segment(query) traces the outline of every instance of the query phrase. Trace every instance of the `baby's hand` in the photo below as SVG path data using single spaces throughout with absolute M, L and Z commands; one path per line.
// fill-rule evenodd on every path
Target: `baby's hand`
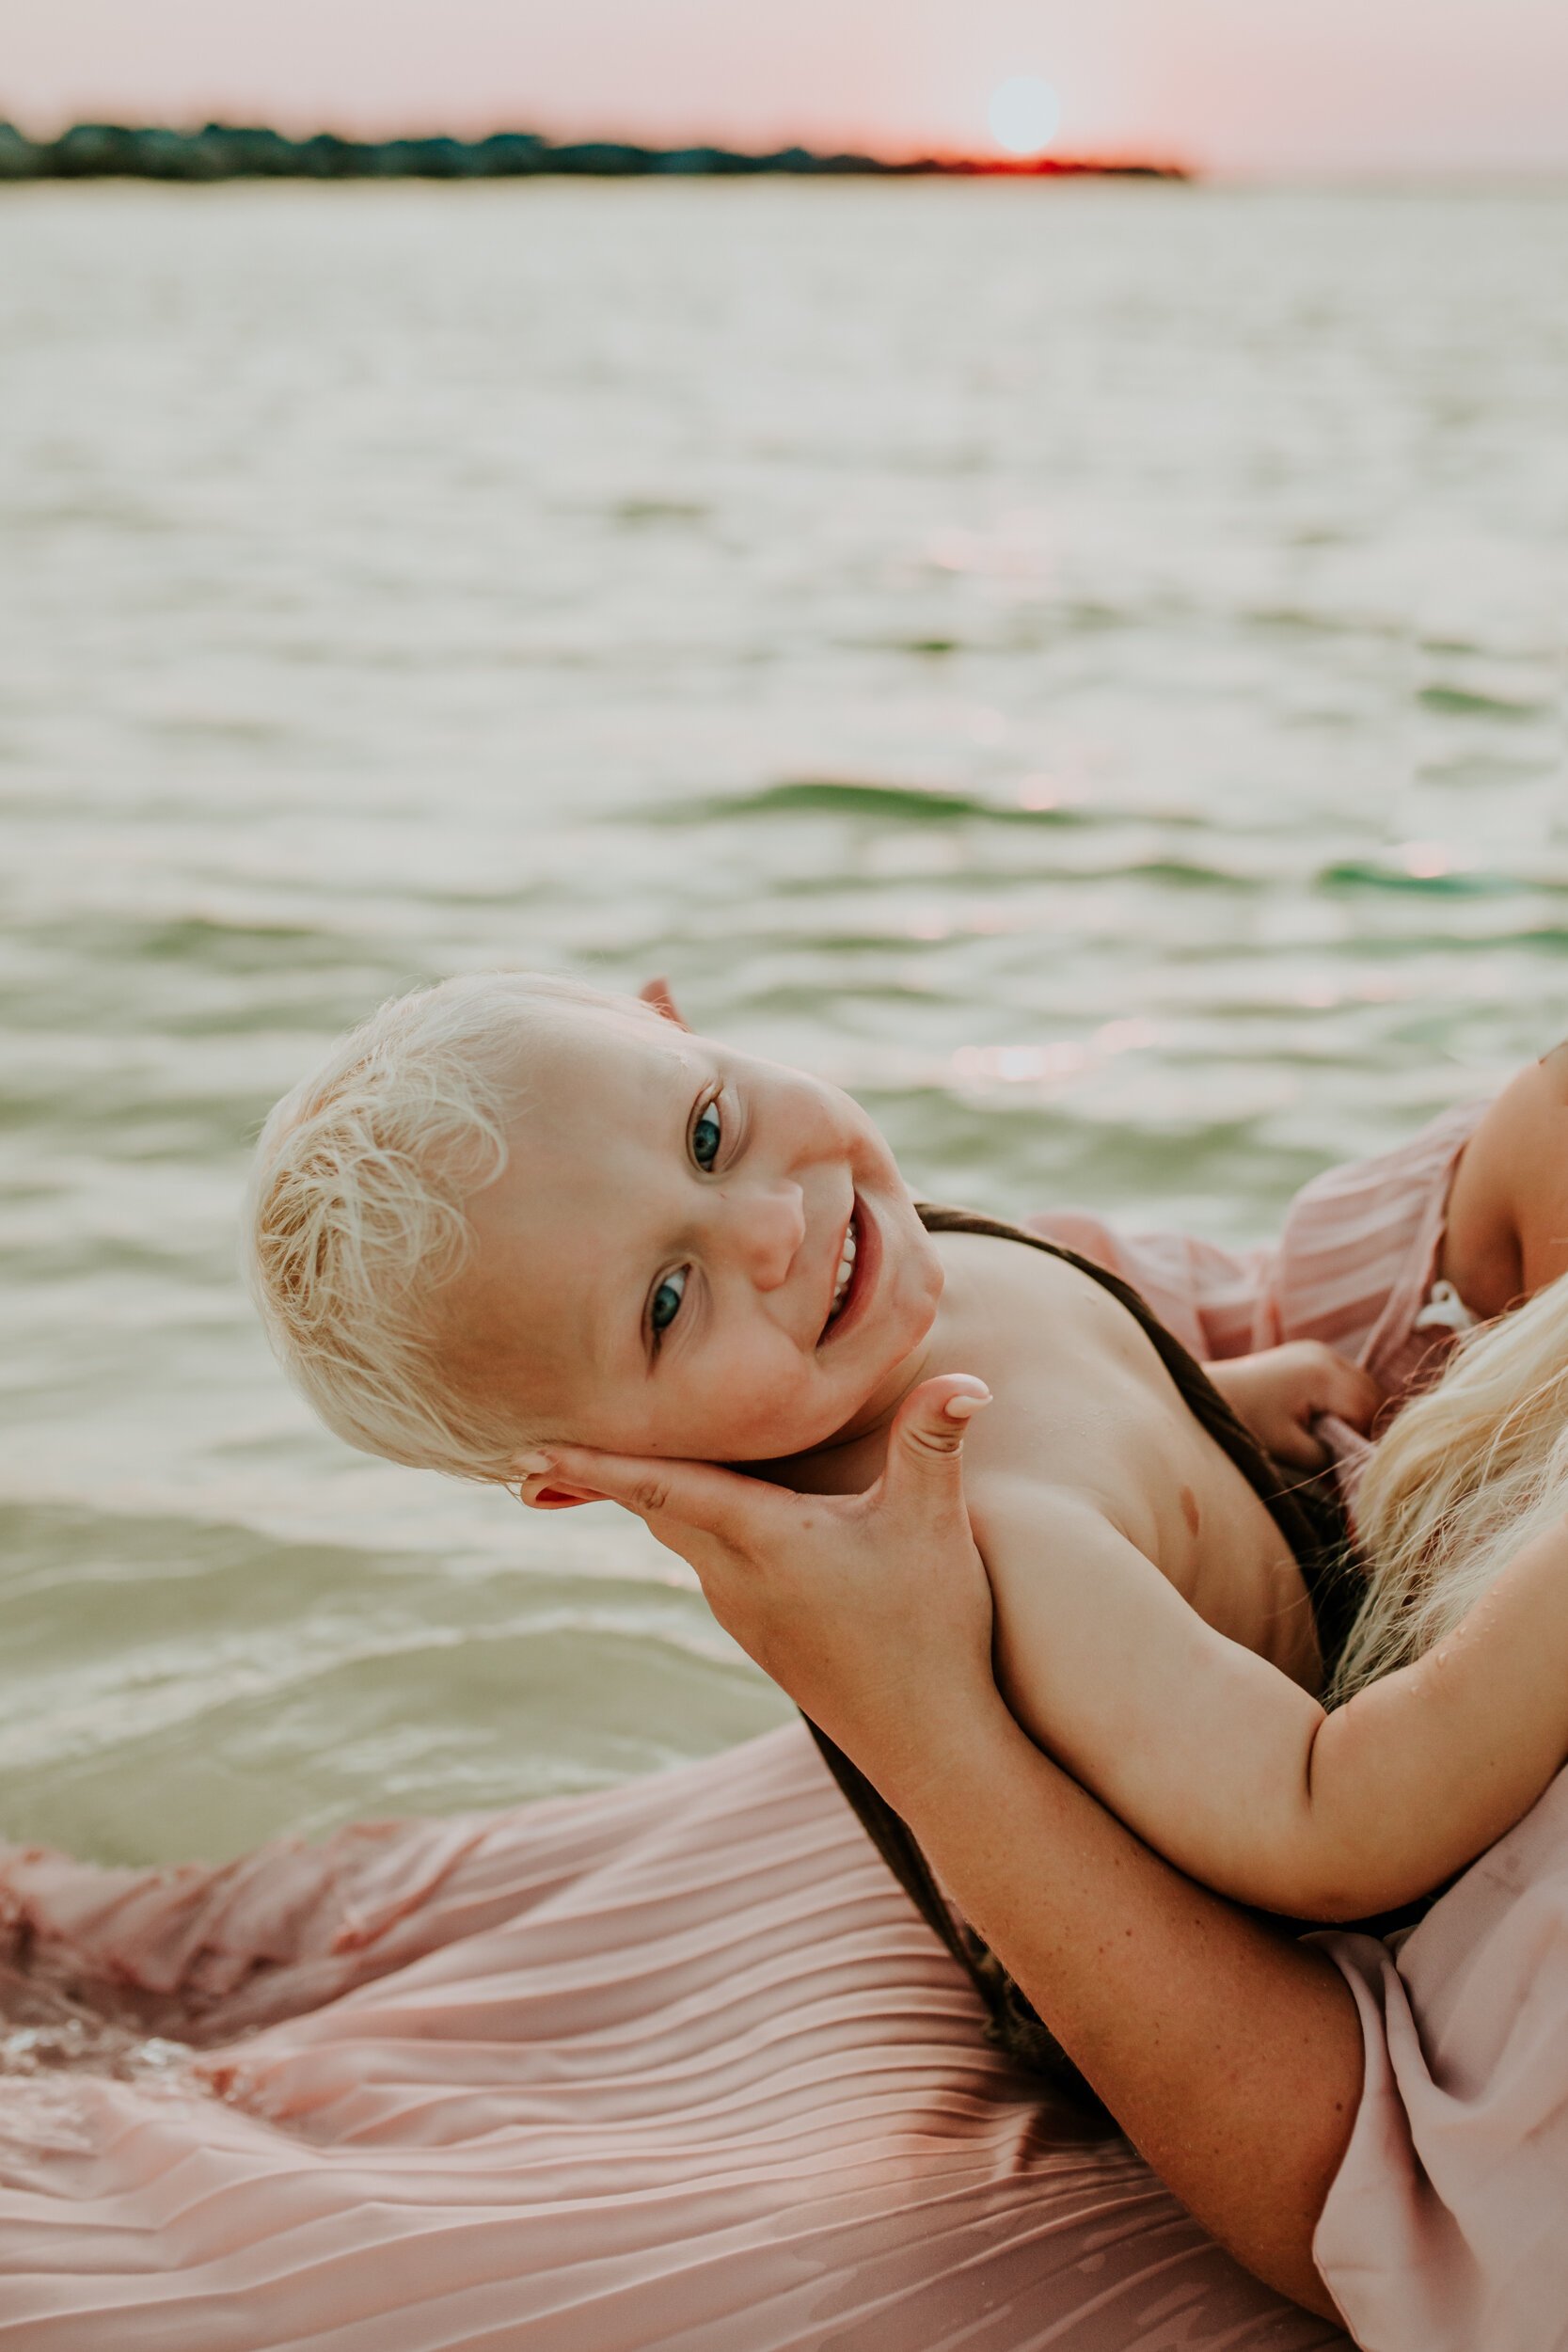
M 1367 1433 L 1384 1399 L 1381 1390 L 1370 1375 L 1322 1343 L 1302 1340 L 1251 1355 L 1206 1364 L 1207 1375 L 1266 1453 L 1283 1464 L 1305 1470 L 1319 1470 L 1329 1460 L 1329 1450 L 1313 1431 L 1312 1422 L 1321 1415 L 1335 1416 L 1360 1432 Z

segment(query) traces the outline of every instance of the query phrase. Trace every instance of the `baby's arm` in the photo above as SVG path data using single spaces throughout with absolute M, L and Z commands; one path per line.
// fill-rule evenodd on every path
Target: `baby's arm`
M 1203 1369 L 1265 1453 L 1285 1465 L 1310 1470 L 1322 1469 L 1330 1458 L 1330 1448 L 1315 1434 L 1312 1424 L 1320 1416 L 1330 1415 L 1364 1433 L 1370 1431 L 1383 1400 L 1383 1391 L 1369 1373 L 1320 1342 L 1303 1340 L 1207 1364 Z
M 1273 1666 L 1212 1629 L 1140 1550 L 1080 1495 L 1001 1480 L 975 1525 L 997 1598 L 997 1670 L 1005 1694 L 1026 1729 L 1142 1836 L 1192 1876 L 1234 1898 L 1294 1916 L 1346 1920 L 1390 1909 L 1437 1887 L 1520 1819 L 1568 1758 L 1568 1520 L 1528 1544 L 1459 1628 L 1418 1663 L 1388 1676 L 1331 1714 Z

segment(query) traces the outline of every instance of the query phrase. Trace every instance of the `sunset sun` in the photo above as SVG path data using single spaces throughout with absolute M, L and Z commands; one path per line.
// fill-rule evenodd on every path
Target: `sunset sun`
M 990 134 L 997 146 L 1014 157 L 1026 158 L 1042 154 L 1051 147 L 1060 124 L 1061 103 L 1057 92 L 1048 82 L 1035 75 L 1015 75 L 1000 83 L 991 94 L 988 109 L 988 121 Z

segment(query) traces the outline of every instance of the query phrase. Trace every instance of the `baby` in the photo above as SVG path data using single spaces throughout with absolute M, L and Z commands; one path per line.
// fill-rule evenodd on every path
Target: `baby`
M 854 1101 L 827 1084 L 689 1034 L 668 1003 L 613 998 L 528 976 L 486 975 L 404 998 L 369 1022 L 275 1112 L 261 1138 L 248 1216 L 253 1283 L 278 1352 L 331 1426 L 352 1442 L 397 1459 L 512 1484 L 537 1508 L 593 1499 L 551 1473 L 559 1448 L 727 1461 L 804 1492 L 858 1493 L 876 1480 L 900 1400 L 934 1374 L 977 1374 L 997 1400 L 968 1445 L 970 1518 L 995 1597 L 997 1681 L 1030 1734 L 1174 1860 L 1223 1891 L 1301 1917 L 1359 1917 L 1427 1892 L 1499 1835 L 1539 1794 L 1568 1749 L 1560 1661 L 1568 1645 L 1568 1531 L 1555 1520 L 1528 1545 L 1457 1630 L 1328 1716 L 1315 1697 L 1325 1665 L 1301 1565 L 1255 1486 L 1189 1410 L 1148 1332 L 1113 1293 L 1071 1262 L 990 1233 L 928 1231 L 879 1132 Z M 1322 1408 L 1366 1426 L 1379 1400 L 1366 1377 L 1320 1350 L 1286 1349 L 1228 1368 L 1232 1403 L 1278 1451 L 1311 1443 L 1305 1425 Z

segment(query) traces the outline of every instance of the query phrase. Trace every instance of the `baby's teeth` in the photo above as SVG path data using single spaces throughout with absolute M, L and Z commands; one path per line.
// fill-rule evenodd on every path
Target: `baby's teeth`
M 842 1306 L 855 1263 L 857 1252 L 857 1243 L 854 1226 L 851 1221 L 842 1250 L 831 1315 L 836 1314 Z

